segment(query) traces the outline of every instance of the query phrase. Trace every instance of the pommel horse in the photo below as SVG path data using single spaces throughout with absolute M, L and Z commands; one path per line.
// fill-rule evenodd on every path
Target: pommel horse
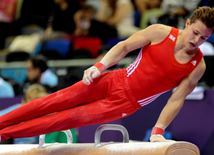
M 72 143 L 73 139 L 70 130 L 63 131 L 67 136 L 67 144 L 58 143 L 50 144 L 44 144 L 45 135 L 40 135 L 40 139 L 39 144 L 27 144 L 5 145 L 0 145 L 0 155 L 200 155 L 200 152 L 197 146 L 191 143 L 182 141 L 172 142 L 133 142 L 129 141 L 129 135 L 127 131 L 123 126 L 114 124 L 105 124 L 98 127 L 95 133 L 95 138 L 94 136 L 95 143 Z M 101 143 L 100 140 L 102 132 L 106 130 L 117 130 L 121 132 L 123 136 L 123 143 L 116 143 L 112 142 L 106 143 Z

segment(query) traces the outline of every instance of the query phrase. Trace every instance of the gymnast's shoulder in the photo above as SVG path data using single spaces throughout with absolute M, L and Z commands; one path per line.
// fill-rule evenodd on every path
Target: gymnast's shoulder
M 150 33 L 157 33 L 159 35 L 168 35 L 170 32 L 172 28 L 173 27 L 161 24 L 155 24 L 151 25 L 144 29 L 144 31 L 147 30 L 145 31 L 150 31 Z
M 151 39 L 151 41 L 155 42 L 157 41 L 158 43 L 161 39 L 162 40 L 168 36 L 172 28 L 172 27 L 161 24 L 153 24 L 142 30 L 142 34 L 145 35 Z

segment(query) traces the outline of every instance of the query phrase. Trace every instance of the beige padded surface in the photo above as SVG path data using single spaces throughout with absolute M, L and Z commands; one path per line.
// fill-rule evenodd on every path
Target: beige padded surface
M 143 154 L 144 155 L 201 155 L 197 146 L 191 143 L 187 142 L 157 142 L 153 143 L 149 142 L 137 142 L 135 143 L 114 143 L 103 146 L 99 148 L 95 149 L 93 143 L 88 143 L 66 144 L 46 144 L 43 149 L 38 149 L 38 145 L 18 144 L 20 145 L 0 145 L 0 155 L 55 155 L 139 155 Z

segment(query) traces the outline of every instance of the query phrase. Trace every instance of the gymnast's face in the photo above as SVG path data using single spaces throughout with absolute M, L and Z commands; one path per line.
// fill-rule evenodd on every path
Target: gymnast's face
M 194 23 L 190 24 L 190 20 L 188 19 L 186 23 L 186 27 L 185 30 L 186 32 L 184 37 L 184 41 L 186 46 L 189 50 L 193 50 L 195 49 L 206 41 L 212 33 L 212 29 L 208 28 L 207 27 L 204 23 L 199 20 L 198 20 Z
M 27 77 L 29 81 L 38 81 L 40 79 L 41 73 L 40 69 L 37 67 L 35 68 L 32 63 L 32 62 L 28 60 L 26 66 L 27 64 Z

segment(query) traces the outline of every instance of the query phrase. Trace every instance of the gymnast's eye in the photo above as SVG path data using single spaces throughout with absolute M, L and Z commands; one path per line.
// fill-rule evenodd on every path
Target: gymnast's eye
M 192 32 L 196 35 L 198 35 L 198 33 L 194 31 Z
M 207 39 L 205 37 L 201 37 L 203 41 L 204 40 Z

